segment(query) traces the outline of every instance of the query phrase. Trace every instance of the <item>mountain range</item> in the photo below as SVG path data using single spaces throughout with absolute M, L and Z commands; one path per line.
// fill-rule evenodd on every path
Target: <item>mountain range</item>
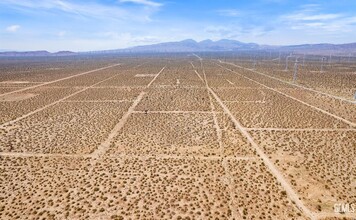
M 112 50 L 119 52 L 125 51 L 136 52 L 191 52 L 214 51 L 229 51 L 242 49 L 247 50 L 251 50 L 258 49 L 260 46 L 254 43 L 244 43 L 239 41 L 223 39 L 218 41 L 206 40 L 198 42 L 191 39 L 181 41 L 177 42 L 171 42 L 155 44 L 151 45 L 139 46 L 118 50 Z
M 83 52 L 60 51 L 55 53 L 51 53 L 47 51 L 37 51 L 15 52 L 8 51 L 6 52 L 0 52 L 0 56 L 65 56 L 81 54 L 99 54 L 106 53 L 104 54 L 115 53 L 151 53 L 186 52 L 204 52 L 239 51 L 256 51 L 263 50 L 276 51 L 300 53 L 313 54 L 320 54 L 324 55 L 329 54 L 335 54 L 346 55 L 356 53 L 356 43 L 342 44 L 307 44 L 299 45 L 281 46 L 261 45 L 254 43 L 244 43 L 239 41 L 224 39 L 216 41 L 209 40 L 209 39 L 198 42 L 191 39 L 181 41 L 161 43 L 149 45 L 131 47 L 124 49 L 118 49 L 97 51 Z
M 74 55 L 78 54 L 76 52 L 68 51 L 60 51 L 53 53 L 51 53 L 45 50 L 41 50 L 39 51 L 6 51 L 0 52 L 0 56 L 65 56 Z

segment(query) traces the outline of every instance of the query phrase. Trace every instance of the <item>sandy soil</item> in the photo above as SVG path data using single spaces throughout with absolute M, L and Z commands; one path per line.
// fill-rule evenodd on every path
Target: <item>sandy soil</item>
M 96 60 L 66 60 L 54 62 L 27 62 L 9 63 L 0 60 L 1 73 L 0 82 L 0 219 L 329 219 L 356 218 L 356 213 L 334 213 L 333 207 L 335 203 L 355 203 L 356 165 L 356 146 L 355 107 L 344 94 L 351 89 L 356 76 L 348 74 L 355 66 L 334 66 L 343 73 L 344 79 L 332 73 L 331 67 L 325 69 L 328 77 L 320 78 L 316 65 L 309 64 L 301 71 L 300 80 L 303 86 L 297 87 L 292 84 L 288 73 L 280 70 L 277 62 L 260 62 L 253 71 L 248 61 L 229 60 L 225 63 L 214 60 L 207 60 L 197 55 L 172 59 L 107 57 Z M 16 83 L 11 87 L 9 82 L 24 81 L 23 87 Z M 31 86 L 27 82 L 41 82 Z
M 5 101 L 9 102 L 20 101 L 24 100 L 29 99 L 38 95 L 39 94 L 25 93 L 13 93 L 15 94 L 11 94 L 4 96 L 0 97 L 0 101 Z

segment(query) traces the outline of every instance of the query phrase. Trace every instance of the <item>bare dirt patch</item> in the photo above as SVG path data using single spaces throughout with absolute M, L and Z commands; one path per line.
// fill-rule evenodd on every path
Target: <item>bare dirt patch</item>
M 356 165 L 355 161 L 356 153 L 356 131 L 258 131 L 251 132 L 254 139 L 263 147 L 264 151 L 268 154 L 301 196 L 301 197 L 312 210 L 316 212 L 320 211 L 333 213 L 333 204 L 340 202 L 340 201 L 349 202 L 355 201 L 356 197 L 355 184 L 356 179 L 355 176 Z
M 27 93 L 14 93 L 10 94 L 0 97 L 0 101 L 10 102 L 15 101 L 20 101 L 24 100 L 29 99 L 38 95 L 39 94 Z
M 2 85 L 2 83 L 6 84 L 26 84 L 31 82 L 29 81 L 5 81 L 1 82 Z
M 160 154 L 171 155 L 199 155 L 206 156 L 219 154 L 219 148 L 216 133 L 213 124 L 213 116 L 210 114 L 183 114 L 162 114 L 158 113 L 148 114 L 135 114 L 131 116 L 115 140 L 113 146 L 109 149 L 110 154 L 150 155 Z
M 154 77 L 157 75 L 155 74 L 137 74 L 133 77 Z

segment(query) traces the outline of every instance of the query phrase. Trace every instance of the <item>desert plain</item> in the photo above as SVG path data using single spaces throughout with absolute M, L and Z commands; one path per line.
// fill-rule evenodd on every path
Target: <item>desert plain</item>
M 293 76 L 293 61 L 285 70 L 285 62 L 261 57 L 256 61 L 241 57 L 218 58 L 195 54 L 181 54 L 176 56 L 149 56 L 127 57 L 108 56 L 61 58 L 16 58 L 0 60 L 0 219 L 356 219 L 356 212 L 335 212 L 335 204 L 356 204 L 356 107 L 354 96 L 356 89 L 356 63 L 335 60 L 325 64 L 322 70 L 319 62 L 311 60 L 299 65 L 297 81 Z

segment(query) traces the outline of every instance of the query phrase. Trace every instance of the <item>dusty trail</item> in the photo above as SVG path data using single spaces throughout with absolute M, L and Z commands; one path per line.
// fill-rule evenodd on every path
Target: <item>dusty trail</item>
M 65 100 L 67 101 L 63 101 L 61 102 L 68 103 L 113 103 L 111 102 L 115 103 L 130 102 L 134 101 L 132 100 L 85 100 L 87 101 L 79 100 Z
M 234 85 L 234 83 L 227 79 L 226 80 L 229 84 Z
M 331 131 L 329 132 L 336 131 L 356 131 L 356 129 L 351 129 L 353 128 L 348 129 L 344 129 L 340 128 L 339 129 L 327 128 L 322 128 L 318 129 L 312 128 L 246 128 L 245 126 L 245 130 L 250 131 Z
M 129 109 L 114 128 L 107 139 L 91 154 L 63 154 L 29 153 L 4 152 L 0 152 L 0 156 L 28 157 L 34 157 L 32 156 L 43 157 L 66 157 L 81 158 L 83 157 L 88 158 L 92 158 L 96 159 L 106 152 L 107 149 L 110 145 L 112 140 L 116 135 L 117 133 L 123 126 L 138 104 L 146 93 L 142 91 L 135 100 Z M 101 81 L 94 84 L 88 87 L 84 87 L 84 88 L 80 90 L 57 101 L 36 110 L 16 119 L 6 123 L 0 126 L 0 127 L 5 126 L 25 118 L 31 115 L 43 110 L 60 102 L 88 102 L 86 101 L 65 101 L 66 99 L 71 97 L 90 88 L 92 88 L 101 83 L 111 79 L 118 76 L 114 75 Z M 165 68 L 165 66 L 148 85 L 143 88 L 148 88 L 158 76 Z M 130 100 L 110 100 L 112 101 L 126 102 Z M 101 101 L 91 101 L 94 102 L 103 102 Z M 106 102 L 108 101 L 103 101 Z
M 277 80 L 281 82 L 286 83 L 293 86 L 307 90 L 317 93 L 333 98 L 346 102 L 354 104 L 356 104 L 356 101 L 354 101 L 341 97 L 333 95 L 317 90 L 301 85 L 292 83 L 281 79 L 258 71 L 240 66 L 233 63 L 227 62 L 226 62 L 219 60 L 220 63 L 224 63 L 227 64 L 240 68 L 251 71 L 258 74 L 268 77 L 272 79 Z
M 90 158 L 91 156 L 87 154 L 61 154 L 43 153 L 29 153 L 11 152 L 0 152 L 0 157 L 3 156 L 20 157 L 61 157 L 78 158 Z
M 303 104 L 316 110 L 328 115 L 346 123 L 347 124 L 353 127 L 356 127 L 356 123 L 354 123 L 341 117 L 326 111 L 310 104 L 298 99 L 280 91 L 266 85 L 250 78 L 244 75 L 230 69 L 225 67 L 218 64 L 217 64 L 218 66 L 236 74 L 245 78 L 264 87 L 282 95 L 294 100 Z
M 147 88 L 149 88 L 151 85 L 161 73 L 162 71 L 163 73 L 163 70 L 167 67 L 163 67 L 156 75 L 150 82 L 146 87 Z
M 133 113 L 137 105 L 139 104 L 143 97 L 146 93 L 145 91 L 141 91 L 141 92 L 137 97 L 126 113 L 124 114 L 120 120 L 115 126 L 108 136 L 105 141 L 102 142 L 99 146 L 91 155 L 93 159 L 92 162 L 92 168 L 94 167 L 98 159 L 100 159 L 102 155 L 104 155 L 112 143 L 112 142 L 117 135 L 118 133 L 123 127 L 132 113 Z M 163 72 L 166 67 L 163 67 L 150 82 L 146 87 L 146 89 L 149 88 L 159 75 Z
M 185 155 L 181 156 L 173 155 L 161 154 L 147 155 L 141 156 L 143 155 L 135 155 L 117 154 L 119 155 L 106 156 L 109 158 L 124 158 L 135 159 L 146 160 L 151 158 L 162 159 L 177 159 L 196 160 L 215 160 L 219 161 L 223 159 L 222 158 L 221 156 L 191 156 Z M 223 158 L 227 160 L 255 160 L 258 158 L 256 157 L 250 157 L 240 156 L 242 157 L 234 156 L 227 156 Z
M 230 173 L 228 167 L 227 161 L 228 159 L 232 159 L 236 160 L 238 158 L 236 157 L 224 157 L 224 146 L 222 140 L 222 130 L 219 125 L 216 113 L 215 107 L 212 100 L 211 94 L 208 92 L 209 99 L 211 111 L 212 114 L 213 112 L 213 117 L 214 125 L 216 132 L 219 145 L 221 159 L 221 164 L 225 172 L 225 181 L 224 181 L 228 186 L 228 190 L 230 198 L 229 205 L 229 206 L 231 210 L 231 218 L 229 219 L 237 219 L 242 218 L 241 214 L 236 209 L 236 204 L 234 203 L 234 199 L 233 186 L 231 183 L 233 182 L 233 178 Z M 199 73 L 195 70 L 195 72 L 198 76 L 204 83 L 207 90 L 209 91 L 209 87 L 205 72 L 201 58 L 197 56 L 200 60 L 201 66 L 203 73 L 203 78 L 201 77 Z
M 266 101 L 264 100 L 260 100 L 262 101 L 222 101 L 225 103 L 266 103 Z
M 106 140 L 100 144 L 98 148 L 91 154 L 91 157 L 95 159 L 99 159 L 102 155 L 104 155 L 107 150 L 110 146 L 112 142 L 112 141 L 116 136 L 117 134 L 125 124 L 129 117 L 131 115 L 135 108 L 139 103 L 142 99 L 143 97 L 146 93 L 145 92 L 141 92 L 133 103 L 130 107 L 128 111 L 123 115 L 118 124 L 116 124 L 112 131 L 110 133 Z
M 134 114 L 158 114 L 156 113 L 163 114 L 209 114 L 218 113 L 220 112 L 204 111 L 133 111 Z
M 208 92 L 209 99 L 211 111 L 212 114 L 213 112 L 213 117 L 214 125 L 217 135 L 221 156 L 223 156 L 224 148 L 222 140 L 222 134 L 221 129 L 219 125 L 217 117 L 217 113 L 214 105 L 212 99 L 211 94 Z M 202 79 L 205 84 L 207 91 L 209 88 L 208 82 L 207 80 L 205 71 L 202 62 L 202 58 L 201 60 L 201 64 L 203 75 L 203 80 L 201 77 L 198 78 Z M 200 75 L 196 70 L 196 73 L 200 76 Z
M 209 88 L 209 90 L 216 100 L 224 110 L 224 111 L 231 119 L 235 125 L 238 130 L 244 135 L 255 149 L 257 153 L 264 162 L 271 172 L 277 179 L 279 183 L 281 183 L 282 187 L 286 190 L 287 194 L 291 200 L 295 202 L 296 206 L 301 210 L 302 210 L 304 214 L 312 219 L 316 219 L 313 213 L 307 208 L 299 198 L 299 196 L 295 193 L 293 189 L 285 179 L 282 173 L 274 166 L 273 162 L 271 162 L 267 155 L 263 152 L 250 135 L 224 104 L 221 99 L 217 96 L 213 90 Z
M 86 87 L 69 95 L 62 98 L 56 101 L 46 105 L 33 111 L 19 117 L 15 119 L 4 123 L 0 125 L 0 128 L 4 128 L 9 125 L 26 118 L 34 114 L 44 110 L 61 102 L 66 100 L 67 99 L 87 90 L 92 87 L 106 81 L 110 80 L 115 77 L 117 77 L 117 75 L 115 75 L 110 77 L 96 83 L 88 87 Z
M 191 61 L 190 63 L 193 68 L 194 70 L 195 68 L 195 67 L 193 63 Z
M 50 84 L 58 82 L 69 79 L 80 76 L 95 72 L 103 70 L 120 65 L 122 64 L 118 63 L 112 65 L 100 68 L 88 71 L 74 75 L 70 76 L 55 80 L 32 86 L 17 90 L 1 94 L 0 93 L 0 97 L 11 94 L 19 92 L 22 92 L 31 89 Z
M 99 82 L 95 83 L 90 86 L 82 87 L 73 87 L 76 88 L 81 88 L 81 90 L 80 90 L 60 99 L 56 101 L 46 105 L 33 111 L 19 117 L 15 119 L 4 123 L 0 125 L 0 128 L 3 128 L 11 124 L 21 120 L 30 116 L 47 108 L 57 104 L 61 102 L 70 102 L 70 100 L 66 100 L 69 98 L 75 95 L 85 91 L 88 89 L 92 88 L 96 88 L 96 86 L 103 82 L 105 82 L 119 76 L 120 75 L 115 75 L 110 77 L 109 77 Z M 117 64 L 107 67 L 104 68 L 105 69 L 115 66 L 120 65 L 122 64 Z M 139 64 L 132 68 L 134 69 L 143 65 L 144 64 Z M 90 72 L 86 72 L 81 75 L 87 74 Z M 96 70 L 95 71 L 93 70 L 92 72 L 99 71 L 99 69 L 98 69 Z M 101 71 L 103 68 L 100 69 Z
M 202 58 L 196 54 L 194 53 L 193 52 L 193 56 L 196 56 L 201 62 L 202 60 Z
M 316 219 L 314 213 L 309 210 L 303 203 L 299 198 L 299 195 L 295 192 L 291 186 L 285 179 L 282 173 L 277 169 L 273 163 L 268 157 L 260 148 L 247 131 L 235 117 L 223 102 L 212 89 L 208 86 L 208 90 L 223 109 L 225 113 L 229 116 L 232 121 L 237 129 L 241 132 L 243 136 L 245 136 L 252 146 L 256 151 L 259 157 L 263 160 L 265 164 L 269 169 L 271 173 L 275 176 L 278 181 L 285 190 L 289 198 L 293 201 L 294 201 L 296 206 L 307 216 L 312 219 Z
M 250 135 L 249 135 L 248 131 L 260 130 L 265 131 L 356 131 L 356 124 L 334 114 L 332 114 L 324 110 L 288 95 L 273 88 L 267 86 L 261 83 L 241 74 L 222 66 L 218 64 L 219 66 L 237 74 L 262 86 L 268 89 L 270 89 L 280 94 L 297 101 L 321 112 L 331 116 L 344 122 L 350 125 L 355 128 L 345 129 L 334 129 L 330 128 L 322 129 L 308 129 L 310 128 L 302 129 L 278 128 L 244 128 L 234 117 L 231 112 L 228 113 L 233 120 L 235 124 L 242 132 L 248 139 L 255 148 L 258 154 L 276 177 L 286 191 L 289 196 L 295 203 L 306 215 L 312 219 L 319 219 L 327 217 L 338 217 L 342 216 L 347 217 L 355 217 L 355 214 L 342 215 L 335 213 L 315 213 L 308 209 L 299 198 L 298 194 L 294 191 L 290 184 L 285 180 L 283 174 L 274 166 L 273 162 L 269 160 L 268 156 L 264 153 L 254 141 Z M 335 97 L 331 95 L 305 87 L 301 86 L 301 88 L 313 91 L 334 98 L 341 98 L 339 97 Z M 267 75 L 254 70 L 248 69 L 249 70 L 269 77 L 280 81 L 284 82 L 284 81 Z M 224 104 L 215 93 L 210 88 L 210 90 L 219 103 Z M 225 112 L 230 110 L 226 106 L 222 106 Z M 293 85 L 295 84 L 285 82 L 287 83 Z
M 223 155 L 223 149 L 222 138 L 222 134 L 221 129 L 218 123 L 217 114 L 221 113 L 219 112 L 217 112 L 214 105 L 212 101 L 212 97 L 211 97 L 210 93 L 208 93 L 210 105 L 211 111 L 209 112 L 213 114 L 213 116 L 214 126 L 216 131 L 219 145 L 219 147 L 221 151 L 221 155 Z M 195 72 L 203 83 L 204 83 L 206 88 L 208 89 L 209 87 L 206 79 L 206 75 L 204 69 L 203 70 L 203 74 L 204 80 L 196 70 L 194 70 Z M 201 65 L 203 68 L 202 62 Z M 194 69 L 194 66 L 193 67 Z
M 200 79 L 200 80 L 204 82 L 204 80 L 197 71 L 198 70 L 194 70 L 196 74 Z

